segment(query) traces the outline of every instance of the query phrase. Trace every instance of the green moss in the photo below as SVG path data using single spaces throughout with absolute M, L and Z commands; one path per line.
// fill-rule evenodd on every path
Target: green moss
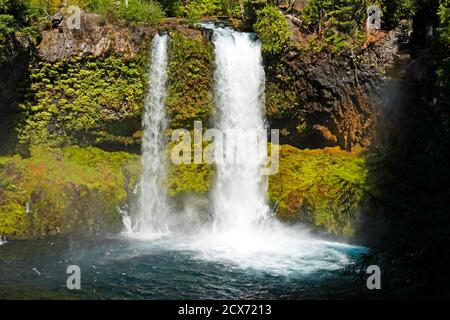
M 270 177 L 269 182 L 269 196 L 272 203 L 277 206 L 279 217 L 284 218 L 294 219 L 301 218 L 314 225 L 322 227 L 330 233 L 352 236 L 354 232 L 352 217 L 346 214 L 346 210 L 350 207 L 356 208 L 363 195 L 360 191 L 350 190 L 348 186 L 359 186 L 364 187 L 367 174 L 363 158 L 358 155 L 342 151 L 338 148 L 329 148 L 313 150 L 300 150 L 287 145 L 280 148 L 280 169 L 278 174 Z
M 202 163 L 203 164 L 197 164 L 193 163 L 188 164 L 180 164 L 178 165 L 171 162 L 169 168 L 168 173 L 167 186 L 169 195 L 176 198 L 181 195 L 190 194 L 202 194 L 207 192 L 211 188 L 214 171 L 214 166 Z M 181 140 L 179 141 L 173 141 L 169 143 L 167 150 L 168 157 L 170 157 L 174 148 Z M 195 146 L 193 136 L 194 129 L 190 131 L 191 151 L 194 150 Z M 202 141 L 202 147 L 204 151 L 207 147 L 209 142 Z M 194 152 L 192 152 L 191 157 L 192 163 L 194 158 Z
M 24 207 L 19 204 L 15 203 L 5 203 L 0 205 L 0 235 L 15 236 L 13 237 L 23 238 L 27 236 L 28 232 L 28 228 L 29 222 Z
M 182 163 L 181 165 L 171 166 L 168 178 L 168 193 L 173 197 L 187 193 L 196 193 L 198 194 L 205 193 L 209 190 L 212 183 L 212 179 L 213 173 L 212 166 L 204 164 L 199 165 L 193 164 L 186 165 Z
M 199 120 L 205 123 L 208 121 L 212 110 L 213 99 L 211 89 L 213 80 L 212 49 L 211 44 L 201 37 L 197 39 L 189 39 L 179 32 L 174 32 L 170 44 L 169 52 L 170 60 L 168 70 L 169 78 L 167 104 L 168 116 L 170 119 L 172 128 L 192 128 L 195 120 Z
M 294 86 L 293 83 L 295 79 L 286 68 L 283 64 L 273 62 L 266 65 L 266 104 L 267 116 L 271 118 L 297 119 L 301 119 L 301 108 L 298 107 L 299 98 Z
M 145 88 L 144 62 L 140 57 L 134 61 L 126 61 L 117 56 L 110 56 L 106 58 L 84 58 L 76 57 L 52 63 L 41 62 L 31 67 L 31 87 L 26 96 L 24 102 L 17 104 L 21 112 L 17 129 L 20 142 L 26 144 L 49 144 L 53 146 L 61 146 L 69 144 L 88 145 L 107 143 L 115 143 L 123 146 L 138 143 L 133 135 L 140 129 L 140 116 Z
M 12 238 L 40 237 L 51 235 L 65 234 L 82 230 L 88 232 L 120 230 L 121 224 L 121 219 L 116 207 L 124 204 L 139 176 L 138 157 L 124 152 L 116 152 L 110 153 L 94 148 L 69 147 L 62 149 L 58 149 L 40 146 L 31 148 L 31 157 L 23 159 L 19 156 L 14 156 L 7 160 L 3 160 L 0 170 L 0 181 L 4 187 L 0 189 L 0 233 Z M 29 218 L 25 212 L 25 207 L 28 202 L 31 209 Z M 31 234 L 27 233 L 30 228 Z

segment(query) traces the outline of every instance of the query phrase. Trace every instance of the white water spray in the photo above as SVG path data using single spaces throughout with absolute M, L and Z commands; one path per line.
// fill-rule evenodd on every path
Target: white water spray
M 268 216 L 269 210 L 266 199 L 267 187 L 266 178 L 261 175 L 261 170 L 267 155 L 267 145 L 265 139 L 255 139 L 256 145 L 250 145 L 247 133 L 265 133 L 266 128 L 263 113 L 264 109 L 264 92 L 265 76 L 262 61 L 260 43 L 252 34 L 236 32 L 230 29 L 213 27 L 214 32 L 213 41 L 215 48 L 215 82 L 214 86 L 216 106 L 218 113 L 215 123 L 215 127 L 226 133 L 226 145 L 225 156 L 235 156 L 230 148 L 230 143 L 237 152 L 244 151 L 250 159 L 246 161 L 218 163 L 216 180 L 213 192 L 213 204 L 215 220 L 215 230 L 220 231 L 244 234 L 258 226 L 260 221 Z
M 152 42 L 151 55 L 151 62 L 149 78 L 149 91 L 145 103 L 145 112 L 143 118 L 143 126 L 144 134 L 142 146 L 142 172 L 140 184 L 141 188 L 139 202 L 139 209 L 136 221 L 133 227 L 133 231 L 143 235 L 149 235 L 168 232 L 167 216 L 169 208 L 165 186 L 166 172 L 166 145 L 165 132 L 167 128 L 167 121 L 165 111 L 165 106 L 168 58 L 167 49 L 169 40 L 167 35 L 158 35 L 157 33 Z
M 350 263 L 351 259 L 342 251 L 353 250 L 348 246 L 316 239 L 300 226 L 290 227 L 268 218 L 270 211 L 267 202 L 267 179 L 260 170 L 266 159 L 267 145 L 264 139 L 257 141 L 257 148 L 249 148 L 248 140 L 240 134 L 249 130 L 265 131 L 264 110 L 264 84 L 265 80 L 259 42 L 251 35 L 209 25 L 204 26 L 214 31 L 213 41 L 215 48 L 215 83 L 214 87 L 217 115 L 215 119 L 215 127 L 225 133 L 225 148 L 222 153 L 226 158 L 235 156 L 233 150 L 247 149 L 250 161 L 239 162 L 227 161 L 216 163 L 216 178 L 211 195 L 211 202 L 213 218 L 213 233 L 210 228 L 196 223 L 196 219 L 179 220 L 181 215 L 171 219 L 168 201 L 164 186 L 166 174 L 166 144 L 164 133 L 167 126 L 164 109 L 167 60 L 167 36 L 157 36 L 153 39 L 150 90 L 145 107 L 143 153 L 143 172 L 141 180 L 140 210 L 130 236 L 152 241 L 143 243 L 144 251 L 154 248 L 190 252 L 194 258 L 250 269 L 266 270 L 274 274 L 309 273 L 321 270 L 337 270 Z M 162 237 L 169 229 L 169 220 L 172 229 L 180 232 L 170 233 L 170 237 Z M 185 216 L 194 216 L 198 213 L 185 207 Z M 228 139 L 233 140 L 234 148 L 230 148 Z M 189 199 L 190 205 L 194 199 Z

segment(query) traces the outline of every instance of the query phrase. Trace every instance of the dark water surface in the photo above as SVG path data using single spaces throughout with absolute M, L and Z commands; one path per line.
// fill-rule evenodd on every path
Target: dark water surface
M 338 281 L 342 287 L 351 279 L 342 275 L 342 268 L 357 259 L 365 250 L 364 248 L 324 242 L 307 245 L 312 251 L 295 257 L 290 250 L 272 260 L 274 254 L 266 255 L 247 251 L 242 253 L 217 251 L 186 245 L 191 239 L 166 239 L 151 241 L 143 241 L 126 238 L 110 238 L 75 240 L 57 240 L 13 241 L 0 246 L 0 299 L 218 299 L 268 299 L 323 298 L 329 295 L 324 289 L 329 283 Z M 69 265 L 78 265 L 81 269 L 81 290 L 68 290 L 66 286 L 67 277 L 66 270 Z

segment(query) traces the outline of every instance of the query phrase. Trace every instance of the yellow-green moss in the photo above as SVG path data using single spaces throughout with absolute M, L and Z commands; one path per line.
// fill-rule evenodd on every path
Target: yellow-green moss
M 54 149 L 42 146 L 31 148 L 31 157 L 23 159 L 19 156 L 14 156 L 3 162 L 0 168 L 0 181 L 2 185 L 0 192 L 0 234 L 15 238 L 38 237 L 49 235 L 66 234 L 80 230 L 93 231 L 117 230 L 121 225 L 121 219 L 116 207 L 125 203 L 129 192 L 128 188 L 134 185 L 139 175 L 139 170 L 136 164 L 138 157 L 124 152 L 107 152 L 94 148 L 69 147 L 62 149 Z M 24 211 L 28 202 L 30 210 L 29 217 Z M 31 234 L 27 233 L 30 228 Z
M 350 185 L 364 187 L 366 182 L 367 170 L 364 165 L 364 160 L 360 155 L 343 151 L 338 148 L 329 148 L 313 150 L 300 150 L 287 145 L 280 148 L 280 169 L 277 175 L 271 176 L 269 180 L 269 196 L 272 203 L 277 205 L 278 214 L 282 218 L 302 218 L 317 226 L 322 227 L 332 234 L 354 235 L 353 219 L 343 212 L 349 206 L 356 207 L 363 196 L 361 191 L 352 189 L 352 195 L 347 197 Z
M 211 44 L 202 37 L 189 39 L 179 32 L 174 32 L 171 34 L 172 40 L 170 41 L 168 75 L 169 82 L 168 86 L 167 107 L 168 117 L 171 119 L 171 128 L 192 128 L 195 120 L 200 120 L 206 123 L 210 116 L 212 110 L 213 98 L 211 91 L 213 79 L 212 50 Z
M 174 196 L 186 193 L 204 193 L 208 191 L 211 185 L 213 172 L 212 166 L 204 164 L 198 164 L 200 165 L 192 164 L 187 165 L 183 164 L 181 165 L 172 165 L 169 172 L 168 181 L 168 189 L 169 195 Z
M 5 203 L 0 206 L 0 234 L 5 235 L 13 235 L 16 237 L 22 238 L 27 236 L 29 223 L 24 207 L 19 204 L 15 203 Z
M 113 55 L 105 58 L 91 57 L 74 57 L 53 63 L 41 62 L 30 66 L 30 87 L 23 101 L 17 104 L 20 112 L 17 131 L 20 143 L 41 144 L 49 144 L 53 146 L 61 146 L 69 144 L 88 145 L 104 143 L 114 143 L 124 146 L 131 144 L 138 143 L 133 135 L 140 129 L 140 118 L 145 89 L 144 58 L 139 57 L 132 61 L 126 61 L 122 57 Z

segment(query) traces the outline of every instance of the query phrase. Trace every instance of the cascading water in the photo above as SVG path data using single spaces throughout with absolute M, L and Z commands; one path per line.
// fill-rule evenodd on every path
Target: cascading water
M 169 208 L 167 197 L 164 185 L 166 177 L 166 144 L 165 133 L 167 126 L 167 121 L 165 111 L 165 106 L 168 56 L 167 51 L 168 43 L 169 39 L 167 35 L 159 35 L 157 34 L 152 41 L 151 54 L 151 63 L 149 75 L 149 91 L 145 103 L 145 112 L 143 118 L 143 127 L 144 133 L 142 147 L 142 172 L 140 184 L 141 188 L 140 193 L 138 213 L 133 227 L 133 231 L 140 234 L 149 235 L 157 233 L 163 233 L 168 230 L 167 219 Z
M 185 208 L 184 216 L 172 208 L 164 187 L 166 176 L 166 142 L 164 136 L 167 125 L 164 109 L 166 90 L 167 47 L 168 36 L 157 36 L 153 39 L 149 91 L 145 106 L 143 143 L 141 189 L 137 219 L 132 224 L 132 237 L 154 240 L 142 246 L 153 248 L 148 250 L 186 252 L 196 259 L 211 261 L 215 263 L 238 265 L 247 268 L 262 270 L 283 274 L 305 274 L 322 270 L 337 270 L 349 263 L 349 256 L 343 252 L 350 250 L 348 246 L 315 239 L 301 226 L 285 226 L 273 219 L 268 219 L 270 211 L 267 201 L 267 177 L 262 175 L 261 169 L 265 163 L 267 154 L 267 140 L 264 113 L 264 88 L 265 78 L 259 42 L 254 35 L 208 24 L 203 26 L 213 31 L 213 42 L 215 50 L 215 73 L 214 86 L 216 110 L 215 129 L 219 129 L 224 139 L 222 144 L 214 140 L 216 177 L 210 198 L 213 218 L 212 233 L 210 225 L 194 223 L 195 219 L 185 219 L 193 211 Z
M 264 101 L 264 90 L 265 76 L 262 61 L 260 43 L 252 34 L 236 32 L 230 29 L 213 27 L 214 32 L 213 41 L 215 49 L 215 82 L 214 86 L 216 106 L 218 113 L 215 123 L 215 127 L 225 133 L 225 146 L 216 144 L 216 148 L 223 148 L 224 158 L 216 163 L 217 176 L 213 193 L 213 204 L 216 230 L 228 232 L 245 233 L 257 226 L 259 221 L 267 217 L 269 210 L 266 199 L 267 184 L 261 172 L 267 153 L 267 144 L 265 139 L 257 139 L 265 134 L 266 127 L 263 115 Z

